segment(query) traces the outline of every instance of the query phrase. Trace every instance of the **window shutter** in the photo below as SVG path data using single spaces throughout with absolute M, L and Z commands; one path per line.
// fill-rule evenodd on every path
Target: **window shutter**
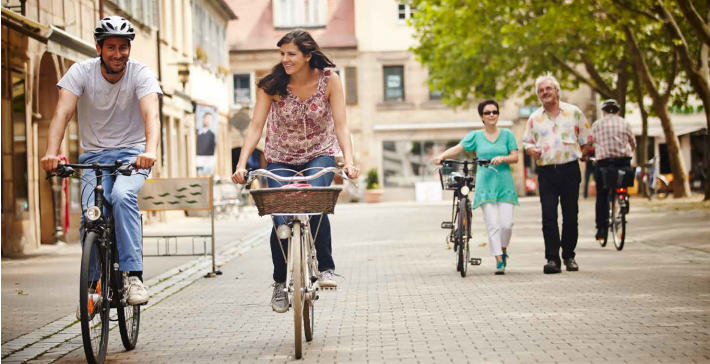
M 346 104 L 351 105 L 356 105 L 358 101 L 357 92 L 357 67 L 345 67 L 346 89 Z

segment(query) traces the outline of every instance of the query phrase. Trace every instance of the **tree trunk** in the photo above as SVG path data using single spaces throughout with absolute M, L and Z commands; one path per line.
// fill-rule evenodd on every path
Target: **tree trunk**
M 706 149 L 704 155 L 704 162 L 706 169 L 705 192 L 704 200 L 706 201 L 710 200 L 710 181 L 707 180 L 707 176 L 710 176 L 710 161 L 708 157 L 710 153 L 710 108 L 707 106 L 710 102 L 706 94 L 706 100 L 704 100 L 704 110 L 706 118 L 707 129 L 705 138 L 706 140 Z M 710 84 L 710 69 L 708 61 L 710 50 L 709 44 L 704 44 L 701 49 L 700 61 L 701 65 L 699 72 L 701 76 L 707 84 Z
M 639 72 L 646 88 L 653 101 L 653 106 L 661 122 L 666 141 L 668 156 L 673 176 L 673 193 L 675 198 L 690 197 L 690 191 L 687 172 L 682 159 L 680 151 L 680 144 L 678 138 L 675 133 L 667 106 L 668 102 L 668 97 L 661 95 L 653 79 L 639 46 L 635 36 L 629 27 L 625 27 L 624 29 L 627 36 L 627 40 L 632 51 L 638 72 Z M 670 88 L 667 93 L 670 94 Z
M 641 168 L 641 176 L 646 175 L 646 169 L 645 165 L 648 160 L 648 115 L 643 100 L 643 87 L 638 72 L 634 72 L 634 81 L 637 92 L 638 103 L 642 118 L 642 133 L 638 148 L 638 164 Z M 643 193 L 645 197 L 649 197 L 649 191 L 644 188 Z M 643 188 L 643 184 L 639 180 L 639 190 Z

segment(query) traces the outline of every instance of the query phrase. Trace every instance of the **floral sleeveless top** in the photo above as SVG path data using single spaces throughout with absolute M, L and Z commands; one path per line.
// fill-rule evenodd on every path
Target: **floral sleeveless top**
M 326 97 L 326 89 L 331 72 L 330 70 L 323 70 L 319 72 L 317 91 L 304 101 L 294 95 L 289 87 L 286 95 L 281 97 L 279 101 L 273 101 L 267 119 L 267 131 L 265 143 L 265 156 L 268 162 L 272 163 L 276 162 L 294 165 L 303 165 L 317 157 L 326 155 L 333 156 L 341 151 L 336 137 L 330 102 Z

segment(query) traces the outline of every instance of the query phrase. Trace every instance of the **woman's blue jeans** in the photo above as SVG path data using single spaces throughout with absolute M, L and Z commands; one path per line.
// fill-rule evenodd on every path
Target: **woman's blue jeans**
M 319 270 L 323 271 L 336 268 L 332 258 L 331 231 L 328 216 L 324 214 L 320 216 L 312 216 L 310 220 L 311 231 L 315 238 L 315 246 L 317 255 Z M 274 282 L 285 282 L 287 273 L 287 266 L 284 256 L 288 254 L 288 240 L 281 240 L 277 238 L 275 230 L 272 230 L 270 241 L 273 265 L 274 267 L 273 276 Z M 280 176 L 289 177 L 297 174 L 293 171 L 299 172 L 312 167 L 333 167 L 336 165 L 334 156 L 320 156 L 310 161 L 304 165 L 292 165 L 281 163 L 268 163 L 266 169 Z M 313 186 L 326 187 L 331 185 L 333 178 L 333 173 L 328 173 L 316 179 L 306 182 Z M 275 188 L 281 187 L 283 183 L 272 179 L 268 179 L 268 188 Z M 273 216 L 275 228 L 284 223 L 284 218 L 280 216 Z M 305 177 L 316 173 L 321 169 L 315 169 L 304 172 Z M 282 168 L 288 169 L 294 171 L 278 170 Z M 320 222 L 320 227 L 316 236 L 316 228 L 317 230 Z M 283 254 L 281 248 L 283 246 Z

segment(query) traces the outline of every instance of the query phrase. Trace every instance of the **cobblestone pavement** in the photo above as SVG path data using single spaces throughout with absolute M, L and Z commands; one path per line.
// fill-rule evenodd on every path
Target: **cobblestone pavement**
M 474 212 L 473 256 L 484 257 L 482 266 L 471 266 L 465 279 L 456 272 L 454 254 L 444 243 L 446 232 L 438 227 L 451 213 L 447 204 L 411 204 L 355 205 L 339 207 L 333 217 L 334 255 L 340 280 L 338 291 L 322 292 L 316 306 L 316 328 L 313 342 L 304 345 L 304 362 L 315 363 L 551 363 L 677 363 L 710 362 L 710 254 L 677 247 L 661 247 L 632 240 L 621 253 L 610 246 L 602 249 L 592 238 L 593 209 L 586 204 L 579 215 L 583 222 L 577 252 L 580 271 L 543 276 L 544 253 L 538 201 L 526 201 L 517 209 L 508 270 L 504 276 L 494 276 L 494 259 L 490 257 L 480 212 Z M 117 330 L 112 330 L 107 363 L 280 363 L 293 361 L 293 314 L 274 314 L 269 306 L 271 276 L 270 251 L 265 243 L 234 257 L 222 270 L 225 274 L 215 279 L 196 279 L 143 312 L 138 347 L 129 353 L 123 350 Z M 75 345 L 78 349 L 59 359 L 57 363 L 85 363 L 80 343 L 74 338 L 61 346 Z M 29 362 L 38 363 L 50 362 L 56 358 L 48 354 Z

